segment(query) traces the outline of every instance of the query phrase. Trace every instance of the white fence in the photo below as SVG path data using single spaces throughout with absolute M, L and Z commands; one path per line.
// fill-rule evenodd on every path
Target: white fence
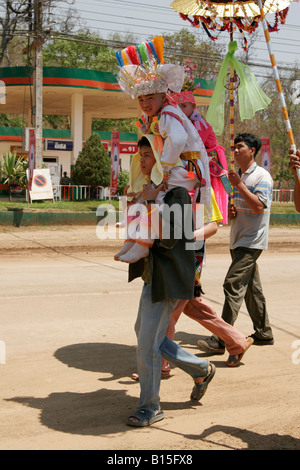
M 91 187 L 84 185 L 53 185 L 54 198 L 59 201 L 82 200 L 86 199 L 95 198 L 101 200 L 109 198 L 109 188 L 105 188 L 100 186 L 97 187 L 95 192 L 96 193 L 92 194 Z
M 77 186 L 73 185 L 53 185 L 54 196 L 56 200 L 82 200 L 92 198 L 102 200 L 110 198 L 110 192 L 109 188 L 105 188 L 100 186 L 97 187 L 95 194 L 91 194 L 91 187 L 89 186 L 81 185 Z M 293 202 L 293 190 L 287 189 L 273 189 L 273 202 L 277 202 L 284 203 Z

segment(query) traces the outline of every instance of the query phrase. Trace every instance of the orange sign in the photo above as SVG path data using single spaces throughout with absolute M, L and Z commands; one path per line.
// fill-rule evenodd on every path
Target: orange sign
M 22 146 L 16 146 L 12 145 L 11 147 L 10 145 L 10 150 L 12 153 L 16 153 L 17 158 L 22 157 L 25 159 L 28 159 L 28 153 L 27 151 L 23 151 Z

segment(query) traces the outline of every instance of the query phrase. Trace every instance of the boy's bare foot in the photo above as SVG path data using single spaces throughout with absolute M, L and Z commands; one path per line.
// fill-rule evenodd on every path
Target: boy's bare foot
M 119 261 L 120 256 L 124 255 L 128 251 L 135 245 L 135 243 L 134 241 L 130 242 L 131 241 L 126 241 L 123 245 L 121 249 L 114 257 L 115 260 Z

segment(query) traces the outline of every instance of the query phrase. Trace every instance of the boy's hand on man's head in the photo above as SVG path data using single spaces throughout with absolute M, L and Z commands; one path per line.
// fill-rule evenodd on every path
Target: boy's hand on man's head
M 143 185 L 143 189 L 141 194 L 144 201 L 149 200 L 156 200 L 156 198 L 159 192 L 163 190 L 163 184 L 160 184 L 158 187 L 154 188 L 153 189 L 152 185 L 150 180 L 147 184 Z
M 128 199 L 127 202 L 127 206 L 129 206 L 136 203 L 138 198 L 139 197 L 141 193 L 129 192 L 131 193 L 127 193 L 126 196 L 128 198 L 133 198 L 129 201 Z

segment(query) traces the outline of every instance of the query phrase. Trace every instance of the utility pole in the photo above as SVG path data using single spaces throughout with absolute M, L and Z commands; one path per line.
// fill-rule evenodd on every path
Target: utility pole
M 34 91 L 33 95 L 34 99 L 33 106 L 33 110 L 35 133 L 35 168 L 41 169 L 43 162 L 43 155 L 42 157 L 43 149 L 42 139 L 43 125 L 43 56 L 42 52 L 43 44 L 43 30 L 42 26 L 43 14 L 43 0 L 34 0 L 34 41 L 35 45 L 34 50 L 34 64 L 33 87 Z

